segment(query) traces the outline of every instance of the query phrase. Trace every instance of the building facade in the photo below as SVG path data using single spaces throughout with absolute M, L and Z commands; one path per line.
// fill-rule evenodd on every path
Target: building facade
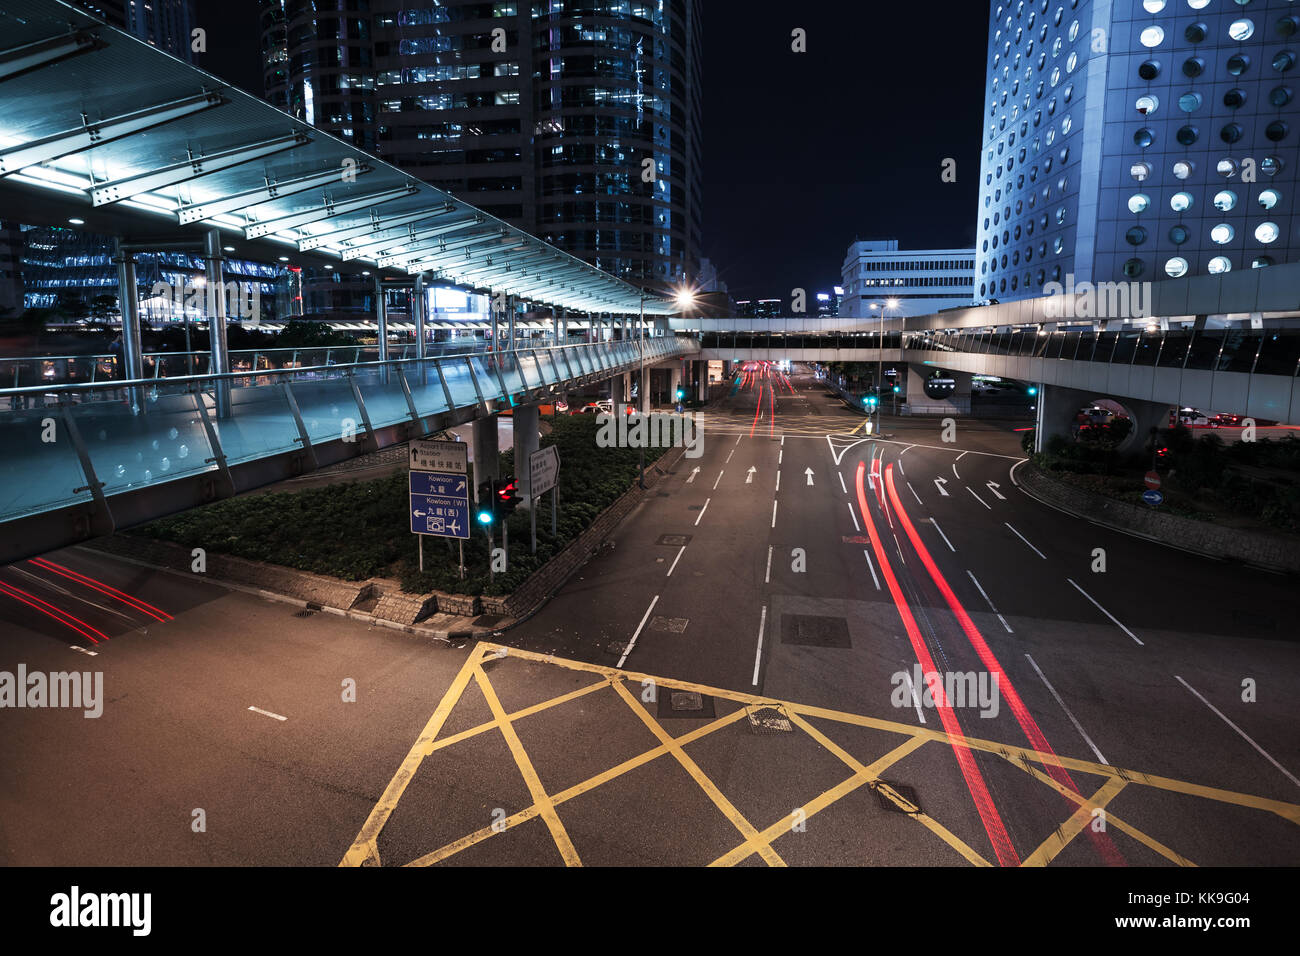
M 566 0 L 412 3 L 394 0 L 261 0 L 266 96 L 273 104 L 563 249 L 634 284 L 664 292 L 699 272 L 701 207 L 700 19 L 697 0 Z
M 195 0 L 79 0 L 78 5 L 111 25 L 122 29 L 186 62 L 194 62 L 192 47 L 192 31 L 195 25 Z
M 1300 209 L 1296 202 L 1300 115 L 1294 97 L 1300 53 L 1300 12 L 1290 0 L 992 0 L 977 237 L 976 298 L 1006 300 L 1042 295 L 1050 283 L 1156 281 L 1173 276 L 1217 274 L 1295 260 L 1300 250 Z
M 848 317 L 867 317 L 879 314 L 870 307 L 874 304 L 881 307 L 890 299 L 898 300 L 897 308 L 890 307 L 890 317 L 931 314 L 947 308 L 971 305 L 974 297 L 972 273 L 975 263 L 975 249 L 900 250 L 897 239 L 856 241 L 850 245 L 841 269 L 843 297 L 837 314 Z

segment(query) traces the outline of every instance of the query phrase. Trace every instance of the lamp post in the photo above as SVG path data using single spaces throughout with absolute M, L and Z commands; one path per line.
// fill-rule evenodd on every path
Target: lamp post
M 885 307 L 882 311 L 882 328 L 883 326 L 883 318 L 886 312 L 891 309 L 898 310 L 900 301 L 896 298 L 891 298 L 886 301 Z M 905 322 L 905 316 L 900 313 L 900 338 L 899 365 L 902 366 L 903 334 L 903 326 Z M 897 391 L 893 392 L 893 414 L 897 416 Z M 896 377 L 896 381 L 901 376 L 901 372 Z

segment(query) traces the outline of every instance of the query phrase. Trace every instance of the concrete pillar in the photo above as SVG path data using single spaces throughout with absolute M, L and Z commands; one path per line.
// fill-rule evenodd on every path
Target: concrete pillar
M 682 363 L 679 361 L 673 363 L 669 370 L 669 402 L 675 406 L 677 402 L 676 393 L 682 382 Z
M 556 345 L 564 345 L 564 308 L 557 306 L 554 309 L 554 339 Z
M 480 483 L 499 476 L 499 465 L 498 416 L 494 414 L 487 417 L 475 419 L 472 423 L 472 446 L 471 453 L 473 457 L 475 482 Z
M 515 407 L 513 413 L 513 443 L 516 481 L 519 495 L 523 500 L 520 507 L 525 508 L 530 506 L 529 469 L 529 455 L 539 449 L 539 407 L 535 404 L 523 404 Z
M 696 391 L 695 396 L 696 400 L 703 402 L 707 400 L 708 394 L 708 361 L 697 360 L 692 362 L 692 371 L 694 378 Z
M 915 413 L 949 415 L 970 415 L 973 373 L 948 371 L 929 366 L 909 364 L 906 369 L 906 402 Z M 935 399 L 925 394 L 924 387 L 926 380 L 935 372 L 955 380 L 955 390 L 947 397 Z M 882 385 L 880 396 L 882 411 L 891 412 L 894 406 L 893 393 L 888 392 L 887 380 Z M 886 362 L 885 370 L 892 366 L 902 373 L 901 363 Z M 875 371 L 874 365 L 871 370 L 873 379 Z M 897 403 L 901 409 L 901 400 Z
M 1098 399 L 1108 399 L 1119 405 L 1133 422 L 1130 432 L 1115 448 L 1122 456 L 1149 450 L 1152 430 L 1168 427 L 1171 405 L 1148 401 L 1108 396 L 1090 391 L 1084 391 L 1057 386 L 1040 386 L 1037 401 L 1037 413 L 1035 437 L 1035 452 L 1044 451 L 1050 438 L 1056 434 L 1072 440 L 1076 434 L 1077 416 L 1080 410 L 1089 407 Z
M 223 271 L 224 255 L 222 251 L 220 233 L 217 228 L 207 229 L 204 236 L 204 247 L 206 291 L 206 301 L 210 327 L 210 374 L 230 372 L 227 339 L 226 304 Z M 230 384 L 228 380 L 214 382 L 214 393 L 217 417 L 224 419 L 230 417 Z
M 611 402 L 616 406 L 622 403 L 626 403 L 628 399 L 628 377 L 625 375 L 617 375 L 610 379 L 610 394 Z

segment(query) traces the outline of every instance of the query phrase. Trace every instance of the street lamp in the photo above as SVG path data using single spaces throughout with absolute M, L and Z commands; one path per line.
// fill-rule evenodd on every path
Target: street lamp
M 895 310 L 899 309 L 900 301 L 896 298 L 891 298 L 886 301 L 885 309 L 882 310 L 882 329 L 883 327 L 883 315 L 889 310 Z M 900 341 L 899 364 L 901 366 L 903 362 L 903 325 L 905 322 L 905 316 L 900 314 Z M 897 416 L 897 390 L 893 394 L 893 413 Z

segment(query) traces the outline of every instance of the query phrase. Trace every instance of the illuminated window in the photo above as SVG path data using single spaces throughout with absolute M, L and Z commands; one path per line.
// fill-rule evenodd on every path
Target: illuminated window
M 1222 190 L 1215 195 L 1213 201 L 1213 205 L 1218 209 L 1222 211 L 1231 211 L 1237 204 L 1237 195 L 1231 190 Z
M 1279 238 L 1280 234 L 1279 226 L 1275 223 L 1271 222 L 1265 222 L 1257 227 L 1254 232 L 1255 237 L 1260 243 L 1267 244 L 1271 244 Z
M 1181 257 L 1173 257 L 1166 261 L 1164 269 L 1167 275 L 1176 278 L 1184 276 L 1188 272 L 1189 266 L 1187 260 Z
M 1210 237 L 1213 242 L 1220 245 L 1226 244 L 1232 241 L 1235 236 L 1235 230 L 1232 225 L 1225 223 L 1221 223 L 1214 226 L 1210 232 Z
M 1211 259 L 1208 264 L 1208 272 L 1211 274 L 1220 274 L 1225 273 L 1231 270 L 1231 262 L 1227 257 L 1221 256 L 1216 256 Z
M 1191 194 L 1187 192 L 1178 192 L 1171 197 L 1170 204 L 1174 212 L 1183 212 L 1190 208 L 1193 204 L 1193 198 Z
M 1163 42 L 1165 35 L 1163 28 L 1157 25 L 1153 25 L 1147 27 L 1142 30 L 1139 36 L 1139 41 L 1144 47 L 1151 48 L 1158 46 Z
M 1140 214 L 1146 211 L 1150 205 L 1150 197 L 1145 194 L 1134 194 L 1128 200 L 1128 207 L 1131 213 L 1136 214 Z

